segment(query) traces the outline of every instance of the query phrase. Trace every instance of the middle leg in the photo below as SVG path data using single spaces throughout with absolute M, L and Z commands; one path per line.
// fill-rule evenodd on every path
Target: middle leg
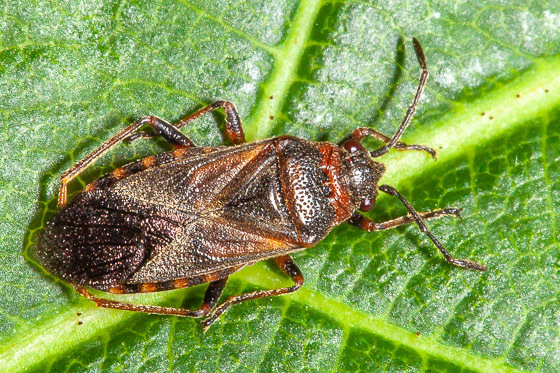
M 350 223 L 369 232 L 381 231 L 398 227 L 402 225 L 415 222 L 413 215 L 407 215 L 403 216 L 383 222 L 377 223 L 357 212 L 356 211 L 348 221 Z M 448 208 L 425 212 L 419 212 L 418 214 L 423 220 L 436 219 L 445 216 L 461 217 L 460 212 L 463 210 L 459 208 Z
M 409 211 L 413 220 L 415 221 L 422 232 L 427 235 L 430 239 L 443 255 L 447 261 L 451 264 L 467 269 L 482 271 L 488 270 L 485 266 L 467 259 L 458 259 L 452 256 L 435 236 L 431 233 L 420 215 L 410 204 L 395 188 L 388 185 L 381 185 L 378 189 L 390 195 L 397 197 Z

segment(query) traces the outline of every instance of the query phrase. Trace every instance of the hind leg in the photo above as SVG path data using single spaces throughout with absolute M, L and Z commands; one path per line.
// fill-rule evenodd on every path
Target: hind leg
M 225 134 L 232 144 L 238 144 L 245 143 L 245 138 L 240 117 L 235 106 L 232 102 L 221 100 L 223 101 L 217 101 L 185 117 L 173 125 L 168 125 L 171 127 L 177 132 L 183 136 L 178 130 L 180 128 L 188 124 L 204 115 L 222 107 L 226 115 L 225 124 L 226 134 Z M 134 140 L 138 138 L 146 138 L 157 137 L 158 135 L 163 137 L 163 134 L 158 132 L 154 135 L 140 131 L 128 137 L 127 140 Z M 175 137 L 173 133 L 171 137 Z M 170 142 L 167 138 L 166 141 Z
M 83 287 L 79 286 L 75 286 L 76 290 L 82 295 L 88 299 L 95 302 L 99 307 L 149 313 L 160 314 L 173 315 L 189 317 L 201 317 L 207 315 L 216 305 L 224 289 L 228 279 L 228 276 L 210 283 L 206 291 L 203 302 L 199 309 L 195 310 L 147 305 L 143 305 L 120 302 L 96 297 Z
M 225 302 L 218 306 L 206 320 L 202 321 L 203 330 L 206 332 L 210 327 L 218 318 L 222 314 L 232 305 L 240 303 L 248 300 L 279 295 L 288 294 L 296 291 L 304 284 L 304 277 L 299 269 L 293 261 L 290 256 L 286 255 L 274 259 L 278 265 L 285 273 L 289 275 L 294 283 L 293 286 L 284 288 L 268 290 L 261 290 L 249 293 L 229 297 Z
M 223 108 L 226 114 L 226 135 L 233 144 L 240 144 L 245 142 L 245 138 L 240 117 L 234 104 L 227 101 L 218 101 L 186 117 L 173 125 L 155 116 L 147 116 L 139 119 L 107 141 L 98 148 L 83 159 L 78 162 L 61 176 L 61 184 L 59 192 L 58 203 L 59 209 L 67 204 L 67 185 L 76 177 L 95 162 L 104 154 L 121 141 L 133 141 L 140 138 L 145 138 L 160 137 L 177 148 L 185 148 L 194 147 L 195 145 L 188 137 L 179 131 L 179 129 L 189 123 L 203 115 L 219 108 Z M 148 125 L 153 129 L 154 133 L 148 133 L 140 130 L 144 125 Z

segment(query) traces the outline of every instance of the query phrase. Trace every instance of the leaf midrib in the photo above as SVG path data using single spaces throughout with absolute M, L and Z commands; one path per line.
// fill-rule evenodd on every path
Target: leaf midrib
M 257 105 L 253 115 L 246 121 L 248 123 L 246 132 L 248 139 L 260 139 L 269 137 L 273 121 L 273 118 L 278 118 L 286 96 L 290 87 L 297 76 L 297 71 L 318 13 L 319 13 L 321 2 L 320 0 L 303 0 L 296 11 L 293 25 L 290 30 L 286 38 L 281 45 L 277 47 L 275 65 L 269 80 L 263 87 L 262 97 Z

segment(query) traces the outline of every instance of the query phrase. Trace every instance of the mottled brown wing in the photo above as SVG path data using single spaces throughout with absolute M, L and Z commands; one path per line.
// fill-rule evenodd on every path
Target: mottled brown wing
M 257 226 L 210 219 L 200 218 L 189 227 L 190 229 L 177 237 L 172 243 L 158 250 L 155 256 L 142 265 L 125 283 L 131 284 L 166 281 L 181 278 L 191 278 L 229 268 L 238 267 L 268 258 L 274 257 L 298 250 L 299 246 L 263 236 L 264 231 L 259 231 Z
M 176 212 L 155 208 L 149 205 L 128 199 L 116 198 L 103 189 L 79 194 L 71 203 L 48 222 L 39 240 L 37 250 L 37 258 L 49 271 L 75 284 L 86 284 L 99 289 L 104 290 L 115 284 L 122 283 L 133 274 L 142 263 L 146 261 L 157 248 L 169 244 L 182 228 L 182 224 L 188 217 Z
M 201 152 L 199 148 L 187 149 L 179 159 L 146 169 L 119 180 L 110 186 L 108 191 L 117 198 L 131 198 L 135 200 L 192 215 L 197 215 L 208 208 L 220 208 L 214 202 L 216 195 L 235 180 L 244 169 L 258 158 L 262 158 L 263 150 L 268 149 L 267 143 L 262 142 L 233 147 L 224 147 L 216 149 L 210 153 Z
M 188 189 L 193 195 L 176 197 L 174 192 L 166 194 L 167 198 L 161 203 L 172 201 L 171 205 L 194 214 L 170 244 L 157 248 L 150 257 L 129 279 L 126 283 L 137 283 L 166 281 L 178 278 L 188 278 L 222 269 L 241 266 L 245 264 L 299 250 L 298 237 L 286 206 L 279 177 L 275 145 L 271 140 L 254 145 L 237 147 L 232 151 L 212 153 L 212 162 L 194 166 L 191 161 L 187 170 L 177 172 L 172 178 L 174 182 L 165 181 L 164 185 L 173 185 L 173 191 Z M 190 201 L 182 208 L 185 197 Z
M 74 283 L 86 284 L 104 291 L 114 285 L 129 283 L 158 282 L 213 272 L 220 269 L 235 267 L 289 250 L 295 245 L 297 238 L 283 198 L 277 170 L 275 145 L 272 140 L 232 147 L 186 149 L 178 158 L 170 152 L 158 155 L 154 166 L 146 169 L 139 167 L 142 161 L 122 167 L 129 175 L 119 179 L 108 176 L 96 181 L 94 188 L 88 188 L 77 196 L 47 226 L 38 246 L 38 259 L 52 272 Z

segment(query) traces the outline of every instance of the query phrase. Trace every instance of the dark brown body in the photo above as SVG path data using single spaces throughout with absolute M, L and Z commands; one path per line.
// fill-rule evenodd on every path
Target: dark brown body
M 171 289 L 174 281 L 188 280 L 193 284 L 218 279 L 254 262 L 283 255 L 312 246 L 322 240 L 333 227 L 350 218 L 359 204 L 345 159 L 349 156 L 347 150 L 330 143 L 314 143 L 298 138 L 286 136 L 232 147 L 205 148 L 201 147 L 183 149 L 150 157 L 130 164 L 90 184 L 48 224 L 39 247 L 39 259 L 50 271 L 74 284 L 86 285 L 105 291 L 115 287 L 127 288 L 131 291 L 139 291 L 143 283 L 155 283 L 153 290 Z M 376 166 L 375 178 L 379 179 L 384 169 L 384 165 L 372 161 Z
M 62 175 L 58 203 L 60 211 L 47 225 L 39 241 L 37 255 L 40 262 L 51 272 L 70 282 L 77 291 L 100 306 L 125 310 L 195 317 L 210 315 L 203 323 L 204 331 L 231 305 L 251 299 L 286 294 L 297 290 L 304 284 L 304 277 L 288 254 L 317 244 L 337 225 L 346 221 L 368 231 L 379 231 L 415 222 L 440 250 L 448 262 L 468 269 L 487 270 L 484 266 L 467 260 L 454 258 L 429 231 L 423 220 L 447 216 L 459 216 L 460 209 L 451 208 L 420 213 L 392 186 L 378 184 L 386 167 L 371 158 L 383 156 L 391 149 L 424 151 L 435 157 L 435 150 L 421 145 L 408 145 L 399 141 L 413 115 L 428 75 L 424 56 L 419 43 L 414 38 L 414 45 L 422 73 L 418 90 L 397 132 L 391 138 L 369 128 L 359 127 L 338 145 L 286 136 L 246 144 L 239 116 L 233 103 L 219 100 L 172 125 L 154 116 L 141 118 L 110 139 Z M 99 157 L 121 141 L 157 136 L 176 147 L 175 151 L 145 158 L 120 168 L 90 184 L 68 204 L 67 187 L 69 182 L 95 162 Z M 294 282 L 294 286 L 231 296 L 217 307 L 218 302 L 230 274 L 249 264 L 272 257 L 277 264 Z M 201 308 L 194 310 L 125 303 L 96 297 L 86 287 L 117 293 L 152 292 L 186 287 L 209 282 Z M 225 110 L 226 135 L 235 147 L 198 147 L 178 129 L 218 107 Z M 378 224 L 359 213 L 374 206 L 379 190 L 399 198 L 410 214 Z M 366 136 L 372 136 L 386 144 L 371 153 L 359 143 Z M 142 131 L 149 125 L 151 132 Z

